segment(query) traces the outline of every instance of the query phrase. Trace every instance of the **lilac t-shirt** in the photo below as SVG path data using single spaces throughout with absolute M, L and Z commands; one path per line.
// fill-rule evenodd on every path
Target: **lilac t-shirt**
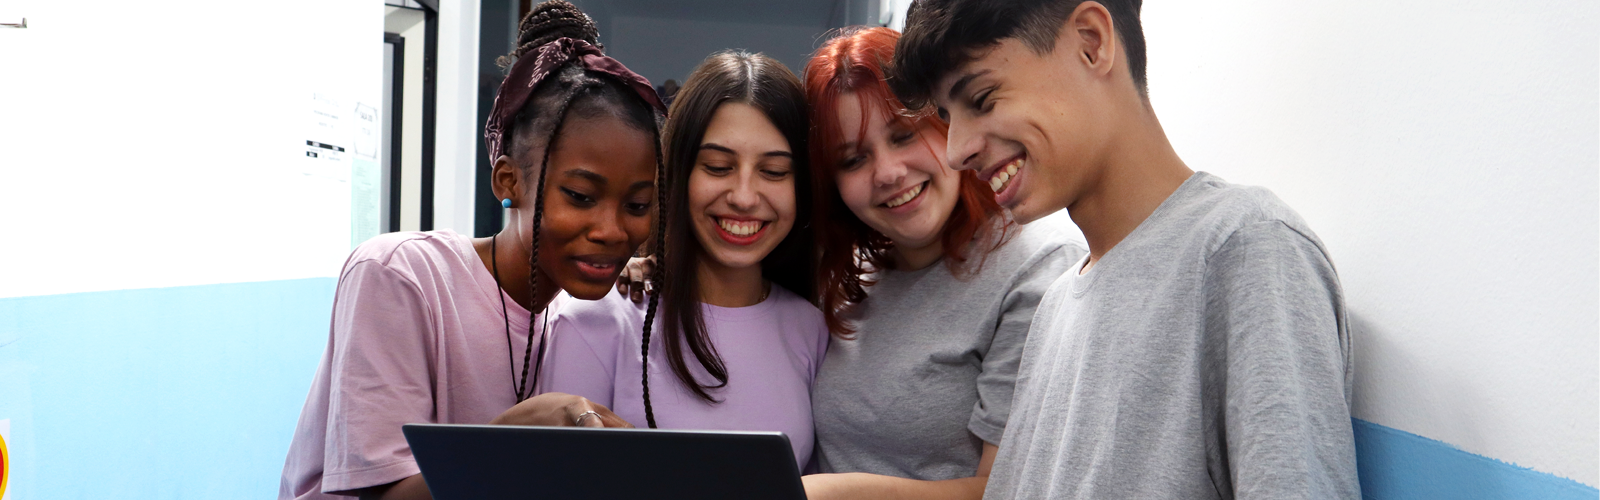
M 702 304 L 708 336 L 724 361 L 729 377 L 728 386 L 710 391 L 721 403 L 711 404 L 697 397 L 672 371 L 662 339 L 662 316 L 659 311 L 652 333 L 649 363 L 652 405 L 659 429 L 782 431 L 788 436 L 799 467 L 807 467 L 814 445 L 810 390 L 830 338 L 821 311 L 792 292 L 774 285 L 769 297 L 759 304 L 735 309 Z M 642 398 L 640 345 L 645 308 L 613 291 L 598 302 L 568 300 L 551 323 L 551 342 L 544 365 L 540 391 L 580 395 L 610 408 L 621 417 L 639 428 L 646 425 Z M 703 381 L 713 381 L 684 345 L 688 367 Z
M 390 483 L 419 473 L 400 426 L 409 423 L 485 424 L 515 404 L 511 376 L 520 372 L 531 313 L 506 297 L 515 367 L 510 366 L 500 290 L 467 237 L 444 230 L 385 234 L 364 243 L 352 252 L 342 271 L 335 296 L 328 345 L 313 382 L 292 441 L 281 480 L 279 499 L 340 499 L 322 492 L 341 492 Z M 562 299 L 555 300 L 550 309 L 552 315 Z

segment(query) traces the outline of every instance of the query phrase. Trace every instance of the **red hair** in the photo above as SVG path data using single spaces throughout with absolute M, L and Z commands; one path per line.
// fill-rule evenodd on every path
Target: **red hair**
M 889 111 L 893 119 L 905 120 L 918 127 L 927 126 L 946 136 L 949 126 L 929 113 L 910 114 L 887 86 L 884 68 L 890 64 L 900 33 L 884 27 L 845 31 L 829 41 L 812 56 L 804 72 L 806 98 L 810 106 L 811 119 L 810 156 L 813 166 L 812 175 L 817 244 L 820 248 L 817 291 L 819 304 L 831 333 L 845 339 L 854 333 L 840 315 L 847 306 L 866 300 L 865 286 L 871 285 L 868 273 L 895 267 L 890 253 L 894 242 L 861 221 L 841 200 L 835 178 L 842 160 L 839 146 L 845 142 L 836 111 L 841 95 L 855 94 L 862 108 L 861 138 L 856 141 L 863 142 L 869 113 Z M 981 248 L 980 262 L 1004 241 L 1011 223 L 997 225 L 990 222 L 1003 214 L 990 188 L 971 171 L 959 171 L 958 198 L 940 236 L 946 264 L 960 277 L 962 264 L 969 260 L 968 250 Z M 982 248 L 972 243 L 981 236 L 988 236 L 998 228 L 994 245 Z

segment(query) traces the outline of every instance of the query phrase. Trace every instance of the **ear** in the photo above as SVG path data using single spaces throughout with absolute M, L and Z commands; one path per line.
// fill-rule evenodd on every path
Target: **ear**
M 1074 45 L 1075 55 L 1095 74 L 1104 76 L 1110 74 L 1120 50 L 1120 41 L 1116 34 L 1111 14 L 1101 3 L 1093 1 L 1087 1 L 1079 5 L 1069 17 L 1058 39 Z
M 495 159 L 491 174 L 491 188 L 496 199 L 511 199 L 514 207 L 524 205 L 525 200 L 521 199 L 523 191 L 521 182 L 522 180 L 514 161 L 508 156 L 502 155 Z

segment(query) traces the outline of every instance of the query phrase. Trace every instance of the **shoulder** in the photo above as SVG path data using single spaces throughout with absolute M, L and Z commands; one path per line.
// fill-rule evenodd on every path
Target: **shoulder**
M 977 279 L 987 281 L 991 280 L 1010 283 L 1029 279 L 1033 276 L 1058 276 L 1089 252 L 1086 245 L 1069 231 L 1055 223 L 1046 223 L 1042 221 L 1024 225 L 1018 225 L 1011 229 L 1012 233 L 1004 244 L 997 248 L 982 262 Z
M 383 234 L 370 239 L 355 247 L 346 263 L 343 275 L 362 264 L 374 264 L 414 279 L 418 275 L 433 275 L 450 260 L 465 260 L 464 252 L 472 252 L 470 241 L 462 236 L 447 230 L 424 232 L 397 232 Z
M 995 252 L 998 257 L 1027 265 L 1060 260 L 1071 264 L 1089 252 L 1085 243 L 1063 228 L 1035 223 L 1027 225 L 1020 225 L 1014 238 Z
M 1185 204 L 1191 213 L 1193 228 L 1205 232 L 1205 254 L 1211 256 L 1226 248 L 1241 245 L 1281 245 L 1310 247 L 1326 258 L 1324 245 L 1298 213 L 1269 190 L 1263 187 L 1232 184 L 1206 172 L 1196 172 L 1196 185 Z
M 591 301 L 579 299 L 566 294 L 561 294 L 561 303 L 554 320 L 563 329 L 576 329 L 584 331 L 585 336 L 592 339 L 601 336 L 611 336 L 621 338 L 630 335 L 638 335 L 637 329 L 642 328 L 643 318 L 646 311 L 647 304 L 636 304 L 613 288 L 608 294 L 600 299 Z
M 805 299 L 781 286 L 774 284 L 772 288 L 771 296 L 773 312 L 781 326 L 793 326 L 802 331 L 820 330 L 826 334 L 827 330 L 824 316 L 821 310 Z
M 1336 281 L 1331 257 L 1320 239 L 1299 214 L 1269 190 L 1261 187 L 1230 184 L 1214 176 L 1200 172 L 1197 176 L 1206 176 L 1187 204 L 1197 216 L 1191 223 L 1194 231 L 1202 231 L 1195 239 L 1203 245 L 1203 257 L 1208 274 L 1230 276 L 1243 272 L 1263 271 L 1284 266 L 1319 268 L 1329 281 Z

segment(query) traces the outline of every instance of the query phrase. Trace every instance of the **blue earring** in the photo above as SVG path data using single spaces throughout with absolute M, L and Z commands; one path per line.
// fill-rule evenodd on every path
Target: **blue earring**
M 512 205 L 512 201 L 508 198 L 501 200 L 501 207 L 509 209 Z

